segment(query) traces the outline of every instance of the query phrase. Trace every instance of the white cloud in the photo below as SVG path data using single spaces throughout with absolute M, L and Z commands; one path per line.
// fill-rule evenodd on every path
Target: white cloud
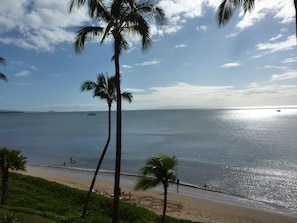
M 122 90 L 124 91 L 133 92 L 131 93 L 136 92 L 138 92 L 136 93 L 141 92 L 145 91 L 143 89 L 131 88 L 126 88 Z
M 255 24 L 259 21 L 265 18 L 268 13 L 271 13 L 278 20 L 282 23 L 287 23 L 293 21 L 295 14 L 294 10 L 293 1 L 273 0 L 274 1 L 268 0 L 263 0 L 259 1 L 255 1 L 255 7 L 250 14 L 248 11 L 247 13 L 244 17 L 242 10 L 240 16 L 242 17 L 241 21 L 236 25 L 238 28 L 242 30 L 251 26 Z
M 276 74 L 272 75 L 271 80 L 272 81 L 280 81 L 290 79 L 297 79 L 297 71 L 291 71 L 293 72 L 288 72 L 281 74 Z
M 142 63 L 138 63 L 134 65 L 141 66 L 146 66 L 155 65 L 160 63 L 160 61 L 156 60 L 152 60 L 150 61 L 146 61 Z
M 295 13 L 293 2 L 294 1 L 280 1 L 279 5 L 278 3 L 278 8 L 275 9 L 276 15 L 274 16 L 282 22 L 280 23 L 289 23 L 293 21 L 294 21 Z
M 65 42 L 72 43 L 75 35 L 73 28 L 78 27 L 90 22 L 88 16 L 86 7 L 80 8 L 79 10 L 75 9 L 72 13 L 68 14 L 69 1 L 51 0 L 53 1 L 35 0 L 11 0 L 1 2 L 0 15 L 0 30 L 1 34 L 0 41 L 5 44 L 12 44 L 22 48 L 40 51 L 53 51 L 56 45 Z M 210 7 L 216 10 L 219 3 L 217 0 L 203 0 L 199 1 L 187 0 L 160 0 L 158 5 L 163 8 L 168 19 L 168 23 L 161 28 L 153 24 L 151 26 L 151 31 L 152 35 L 161 35 L 175 33 L 181 30 L 188 19 L 202 17 L 206 7 Z M 272 1 L 268 0 L 256 1 L 256 6 L 252 13 L 248 13 L 237 25 L 241 30 L 253 25 L 258 21 L 262 19 L 269 13 L 273 13 L 280 22 L 286 23 L 292 21 L 294 17 L 294 12 L 291 1 L 276 0 Z M 207 31 L 207 26 L 202 25 L 196 28 L 198 30 Z
M 167 21 L 167 25 L 161 30 L 154 26 L 152 30 L 153 35 L 155 33 L 163 34 L 166 33 L 168 34 L 177 32 L 182 29 L 187 20 L 193 18 L 202 17 L 204 12 L 205 7 L 211 7 L 216 9 L 219 3 L 215 0 L 203 0 L 199 1 L 187 0 L 160 0 L 158 4 L 160 7 L 164 9 L 166 15 Z M 206 31 L 205 26 L 200 26 L 201 30 Z
M 200 28 L 200 30 L 206 31 L 208 28 L 207 26 L 203 25 L 201 25 Z
M 178 44 L 180 45 L 175 45 L 175 48 L 183 48 L 187 46 L 186 44 Z
M 243 88 L 239 89 L 232 86 L 205 86 L 193 85 L 186 83 L 180 82 L 172 85 L 161 87 L 152 87 L 148 92 L 141 94 L 135 94 L 133 103 L 129 105 L 129 109 L 144 108 L 142 109 L 161 108 L 186 108 L 209 107 L 229 107 L 252 106 L 271 106 L 292 105 L 296 104 L 297 90 L 297 85 L 276 85 L 252 84 Z
M 224 68 L 235 67 L 242 65 L 241 64 L 237 62 L 233 62 L 231 63 L 227 63 L 220 66 Z
M 193 18 L 202 16 L 202 10 L 203 4 L 207 1 L 203 1 L 183 0 L 162 0 L 159 2 L 159 6 L 166 10 L 165 11 L 167 18 L 171 19 L 172 18 L 177 15 L 180 15 L 187 18 Z
M 293 58 L 288 58 L 282 61 L 284 63 L 293 63 L 297 62 L 297 57 Z
M 245 29 L 255 24 L 259 21 L 263 19 L 264 18 L 266 14 L 264 13 L 257 12 L 257 13 L 246 14 L 242 19 L 236 26 L 237 27 L 241 30 Z
M 290 35 L 292 36 L 288 36 L 287 39 L 281 42 L 278 42 L 270 43 L 271 42 L 258 44 L 257 43 L 256 48 L 259 50 L 267 51 L 269 53 L 294 49 L 292 48 L 296 47 L 296 36 L 294 35 Z
M 152 24 L 150 27 L 150 32 L 151 30 L 152 35 L 161 35 L 161 36 L 165 34 L 170 34 L 175 33 L 181 30 L 184 27 L 181 25 L 175 25 L 169 24 L 171 25 L 165 25 L 161 27 L 162 28 L 155 26 L 157 25 Z
M 276 66 L 270 65 L 266 65 L 262 68 L 271 69 L 285 69 L 288 67 L 282 66 Z M 261 68 L 256 68 L 259 69 L 263 69 Z
M 282 34 L 278 34 L 277 36 L 271 38 L 269 41 L 275 41 L 281 38 L 282 36 Z
M 124 65 L 126 64 L 122 65 L 121 66 L 121 67 L 127 69 L 131 69 L 133 67 L 129 65 Z
M 14 75 L 14 76 L 18 77 L 22 77 L 30 75 L 30 72 L 28 70 L 24 70 L 20 72 Z
M 196 28 L 197 31 L 202 31 L 206 32 L 207 30 L 207 26 L 202 25 L 197 27 Z
M 86 10 L 79 10 L 69 14 L 68 11 L 68 1 L 64 1 L 54 0 L 50 1 L 36 0 L 32 1 L 28 0 L 12 0 L 1 2 L 0 15 L 0 29 L 1 33 L 0 42 L 7 44 L 12 44 L 25 49 L 33 49 L 39 51 L 52 51 L 55 45 L 64 42 L 73 42 L 75 34 L 67 29 L 71 27 L 78 27 L 82 25 L 84 21 L 88 21 Z M 12 35 L 12 33 L 17 33 L 17 35 Z

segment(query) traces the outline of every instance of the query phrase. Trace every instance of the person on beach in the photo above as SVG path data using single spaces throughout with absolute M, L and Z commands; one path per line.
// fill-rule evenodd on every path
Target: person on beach
M 76 163 L 76 162 L 71 156 L 70 159 L 70 163 Z
M 180 182 L 178 178 L 176 183 L 177 185 L 177 193 L 179 193 L 179 184 Z

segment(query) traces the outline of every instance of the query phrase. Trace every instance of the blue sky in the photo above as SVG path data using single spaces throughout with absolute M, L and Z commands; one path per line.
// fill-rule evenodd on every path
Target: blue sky
M 254 11 L 243 16 L 241 12 L 235 13 L 229 24 L 222 28 L 216 24 L 215 11 L 221 0 L 161 0 L 157 3 L 164 9 L 167 19 L 166 25 L 159 27 L 151 25 L 153 44 L 144 54 L 136 37 L 129 38 L 130 47 L 120 57 L 122 80 L 122 89 L 132 92 L 134 96 L 133 104 L 123 103 L 123 108 L 127 110 L 134 109 L 203 108 L 271 106 L 297 106 L 297 50 L 296 45 L 293 1 L 273 0 L 256 1 L 256 6 Z M 102 45 L 94 40 L 88 41 L 83 52 L 77 55 L 73 47 L 75 33 L 81 26 L 93 24 L 88 17 L 85 9 L 75 10 L 69 15 L 68 10 L 69 0 L 12 0 L 0 2 L 0 56 L 6 58 L 6 66 L 0 66 L 0 71 L 6 74 L 8 82 L 0 81 L 0 110 L 47 111 L 73 111 L 106 110 L 107 106 L 105 102 L 93 97 L 91 92 L 80 92 L 80 84 L 86 80 L 96 80 L 98 73 L 114 74 L 114 65 L 112 61 L 112 41 L 108 40 Z

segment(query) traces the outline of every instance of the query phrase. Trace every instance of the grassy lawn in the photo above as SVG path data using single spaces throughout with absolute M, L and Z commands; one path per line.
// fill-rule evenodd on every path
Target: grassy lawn
M 3 223 L 19 223 L 17 222 L 24 223 L 56 223 L 56 221 L 52 220 L 51 219 L 42 217 L 38 215 L 25 213 L 21 212 L 8 210 L 4 208 L 0 208 L 0 222 Z
M 86 198 L 87 192 L 78 189 L 72 188 L 56 183 L 39 178 L 27 176 L 21 174 L 11 173 L 9 180 L 9 205 L 0 207 L 0 223 L 5 222 L 4 217 L 8 218 L 11 216 L 18 219 L 17 223 L 36 223 L 51 223 L 55 222 L 70 223 L 107 223 L 111 222 L 112 210 L 112 199 L 108 197 L 98 195 L 96 196 L 92 196 L 89 204 L 89 208 L 85 219 L 80 218 L 83 208 L 84 202 Z M 135 206 L 126 202 L 120 202 L 120 218 L 122 223 L 154 223 L 161 222 L 161 217 L 144 208 Z M 175 219 L 167 216 L 166 223 L 190 223 L 191 221 Z M 5 221 L 9 223 L 14 221 Z

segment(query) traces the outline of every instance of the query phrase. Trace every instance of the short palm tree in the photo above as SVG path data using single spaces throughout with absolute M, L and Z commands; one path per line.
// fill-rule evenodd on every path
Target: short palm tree
M 2 195 L 1 204 L 6 205 L 8 202 L 8 184 L 9 170 L 25 170 L 26 166 L 26 157 L 20 155 L 21 151 L 9 148 L 10 147 L 4 147 L 0 149 L 0 168 L 2 176 Z
M 162 223 L 166 222 L 165 221 L 166 210 L 167 204 L 167 191 L 169 184 L 170 181 L 175 181 L 177 177 L 176 167 L 177 165 L 177 160 L 175 156 L 171 157 L 164 155 L 157 155 L 147 160 L 146 165 L 145 167 L 144 167 L 140 170 L 141 176 L 136 185 L 135 188 L 137 190 L 143 189 L 144 190 L 151 188 L 153 188 L 162 183 L 164 190 L 163 212 Z
M 219 6 L 217 12 L 217 20 L 219 25 L 225 25 L 231 18 L 234 12 L 237 8 L 242 7 L 244 13 L 252 11 L 255 5 L 255 0 L 223 0 Z M 296 35 L 296 39 L 297 37 L 297 0 L 294 0 L 295 14 L 295 19 Z
M 111 109 L 113 101 L 116 101 L 115 76 L 109 77 L 107 73 L 105 77 L 102 73 L 98 75 L 96 83 L 92 81 L 86 81 L 82 83 L 81 87 L 81 91 L 89 91 L 93 90 L 93 97 L 98 97 L 104 100 L 106 100 L 108 107 L 108 135 L 106 143 L 99 160 L 96 168 L 90 188 L 87 197 L 82 216 L 82 218 L 85 218 L 86 213 L 91 194 L 96 180 L 97 175 L 103 160 L 106 152 L 109 145 L 111 134 Z M 130 103 L 132 102 L 133 97 L 131 93 L 127 92 L 123 92 L 122 94 L 122 98 L 126 100 Z
M 1 79 L 5 81 L 7 81 L 7 77 L 1 72 L 0 73 L 0 79 Z M 0 58 L 0 64 L 5 64 L 5 59 L 1 57 Z
M 96 37 L 102 36 L 100 43 L 103 43 L 110 35 L 114 41 L 113 48 L 114 54 L 112 58 L 115 66 L 115 77 L 117 101 L 116 114 L 116 147 L 115 170 L 114 196 L 113 207 L 113 217 L 112 222 L 117 223 L 119 219 L 120 174 L 121 170 L 122 120 L 121 96 L 120 79 L 120 63 L 119 58 L 122 51 L 128 48 L 128 42 L 126 39 L 127 36 L 136 35 L 140 36 L 143 50 L 147 49 L 151 43 L 149 25 L 145 18 L 152 17 L 158 24 L 162 24 L 165 20 L 165 15 L 162 9 L 156 6 L 153 0 L 142 1 L 139 3 L 134 0 L 112 0 L 108 1 L 98 0 L 70 0 L 70 4 L 69 11 L 71 12 L 74 7 L 80 7 L 87 3 L 90 18 L 98 21 L 99 26 L 89 26 L 81 28 L 77 33 L 74 45 L 77 53 L 81 53 L 84 47 L 87 36 Z M 104 27 L 100 26 L 105 23 Z

